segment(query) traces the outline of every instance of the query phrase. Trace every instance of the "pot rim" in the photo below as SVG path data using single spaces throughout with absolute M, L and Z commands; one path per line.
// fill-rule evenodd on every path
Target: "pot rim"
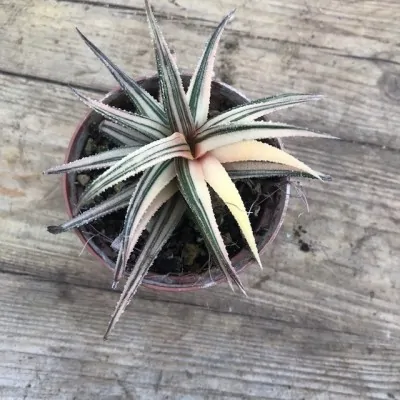
M 220 283 L 226 282 L 226 277 L 222 274 L 216 278 L 210 278 L 208 283 L 185 285 L 186 284 L 173 285 L 155 280 L 156 277 L 166 277 L 164 275 L 153 273 L 148 273 L 143 280 L 141 286 L 151 289 L 160 291 L 177 292 L 193 291 L 211 287 Z M 268 239 L 259 250 L 260 255 L 264 251 L 267 245 L 273 242 L 279 232 L 284 220 L 288 206 L 290 195 L 290 184 L 288 181 L 282 189 L 282 197 L 277 208 L 280 208 L 280 215 L 274 223 L 275 228 Z M 94 248 L 90 240 L 83 235 L 82 230 L 78 228 L 73 230 L 87 250 L 105 266 L 113 272 L 113 269 L 107 257 L 100 254 Z M 82 128 L 87 121 L 96 113 L 91 110 L 81 119 L 74 132 L 70 140 L 66 153 L 64 163 L 69 162 L 73 148 L 81 134 Z M 231 259 L 237 273 L 239 274 L 254 261 L 248 257 L 250 253 L 245 249 L 243 249 Z M 72 206 L 70 199 L 70 194 L 68 178 L 68 174 L 62 175 L 62 189 L 66 210 L 69 217 L 73 217 Z M 223 82 L 213 80 L 213 82 L 234 93 L 246 101 L 250 101 L 247 97 L 235 88 Z M 105 103 L 119 92 L 123 92 L 119 86 L 116 86 L 100 100 Z M 156 75 L 139 77 L 136 81 L 141 82 L 159 77 Z M 276 139 L 281 149 L 283 149 L 283 144 L 280 139 Z M 182 74 L 183 76 L 192 76 L 189 74 Z

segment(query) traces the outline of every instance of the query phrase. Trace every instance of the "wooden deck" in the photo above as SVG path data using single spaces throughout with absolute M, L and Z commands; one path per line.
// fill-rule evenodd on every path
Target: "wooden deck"
M 110 274 L 86 252 L 74 234 L 51 236 L 44 227 L 66 217 L 58 178 L 41 176 L 42 170 L 61 161 L 75 125 L 87 110 L 69 91 L 68 83 L 98 97 L 116 84 L 82 42 L 73 28 L 78 27 L 115 60 L 136 76 L 154 72 L 153 56 L 141 0 L 1 0 L 0 5 L 0 114 L 1 125 L 0 168 L 0 399 L 146 399 L 224 400 L 233 399 L 290 399 L 297 400 L 400 399 L 400 57 L 400 2 L 396 0 L 218 0 L 154 0 L 156 15 L 183 68 L 192 69 L 213 26 L 230 9 L 237 6 L 237 16 L 225 34 L 218 60 L 217 76 L 241 89 L 252 98 L 283 92 L 319 92 L 328 97 L 317 105 L 296 108 L 279 115 L 280 120 L 306 125 L 341 137 L 341 141 L 286 141 L 288 149 L 317 169 L 333 174 L 333 183 L 305 182 L 294 187 L 287 218 L 275 243 L 263 254 L 264 271 L 252 266 L 242 276 L 250 298 L 231 293 L 226 285 L 195 293 L 167 294 L 141 290 L 107 343 L 101 339 L 119 294 L 110 290 Z M 310 209 L 309 214 L 299 193 L 306 193 Z

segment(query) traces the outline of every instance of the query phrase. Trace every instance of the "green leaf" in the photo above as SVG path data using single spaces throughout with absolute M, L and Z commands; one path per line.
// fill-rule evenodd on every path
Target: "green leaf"
M 151 119 L 109 106 L 99 101 L 93 100 L 85 96 L 72 88 L 72 90 L 80 100 L 92 109 L 106 118 L 123 127 L 130 128 L 134 130 L 139 132 L 147 138 L 147 143 L 166 137 L 171 133 L 170 129 L 164 125 Z
M 172 234 L 182 217 L 186 209 L 184 199 L 178 194 L 168 201 L 154 217 L 154 225 L 152 230 L 141 253 L 136 261 L 135 265 L 126 283 L 122 294 L 110 321 L 104 337 L 105 341 L 109 334 L 132 299 L 147 273 L 157 257 L 162 248 Z
M 130 147 L 124 147 L 106 151 L 101 153 L 86 157 L 58 166 L 53 167 L 45 171 L 44 170 L 44 174 L 54 174 L 65 173 L 94 170 L 97 169 L 107 168 L 113 165 L 118 161 L 141 148 L 138 146 L 132 146 Z
M 160 193 L 171 181 L 175 176 L 175 169 L 172 161 L 167 161 L 150 168 L 145 171 L 138 183 L 130 201 L 126 214 L 123 228 L 121 245 L 114 273 L 114 278 L 113 287 L 116 287 L 126 267 L 129 258 L 139 238 L 141 233 L 145 228 L 147 224 L 138 229 L 140 222 L 152 204 Z M 158 209 L 158 208 L 174 194 L 177 188 L 175 184 L 175 191 L 173 187 L 168 191 L 167 195 L 162 197 L 161 201 L 157 202 L 157 206 L 153 211 L 153 215 Z
M 183 135 L 178 132 L 168 137 L 149 144 L 140 148 L 119 161 L 92 182 L 86 189 L 81 197 L 77 208 L 79 209 L 82 205 L 87 203 L 107 189 L 155 165 L 176 157 L 186 157 L 191 158 L 191 153 Z
M 196 157 L 199 157 L 212 150 L 235 143 L 247 140 L 294 137 L 305 137 L 322 138 L 337 139 L 329 134 L 317 133 L 307 129 L 280 123 L 257 122 L 252 123 L 219 125 L 205 129 L 200 131 L 196 137 Z
M 232 281 L 237 285 L 244 294 L 246 294 L 243 286 L 238 276 L 231 263 L 220 232 L 218 228 L 214 213 L 212 207 L 211 199 L 200 163 L 195 160 L 175 159 L 176 172 L 180 191 L 192 212 L 193 217 L 206 243 L 210 253 L 224 273 L 232 289 L 233 289 Z
M 232 18 L 235 11 L 233 10 L 223 19 L 216 29 L 208 42 L 190 83 L 187 93 L 190 108 L 196 127 L 203 125 L 207 120 L 209 108 L 211 88 L 213 70 L 214 68 L 214 63 L 218 45 L 223 31 L 226 25 Z
M 77 29 L 78 33 L 88 46 L 99 59 L 108 69 L 133 103 L 136 106 L 138 113 L 162 124 L 167 124 L 167 119 L 164 111 L 160 104 L 146 91 L 141 87 L 130 77 L 117 66 L 97 47 Z
M 202 130 L 218 125 L 231 123 L 246 122 L 254 121 L 256 119 L 272 112 L 300 104 L 310 101 L 320 100 L 323 96 L 317 95 L 295 94 L 283 94 L 269 97 L 253 101 L 246 104 L 235 107 L 230 110 L 216 116 L 207 121 L 202 127 Z
M 130 198 L 131 198 L 136 186 L 136 183 L 127 187 L 120 192 L 109 198 L 97 205 L 76 216 L 63 224 L 56 226 L 48 226 L 48 230 L 50 233 L 57 234 L 86 225 L 104 216 L 117 211 L 128 206 Z
M 223 164 L 230 177 L 235 180 L 239 179 L 256 178 L 289 177 L 316 179 L 316 177 L 311 174 L 303 172 L 299 170 L 289 169 L 286 165 L 260 161 L 256 161 L 250 162 L 247 161 L 243 162 L 232 162 Z M 319 174 L 322 181 L 331 181 L 332 179 L 329 175 Z
M 146 11 L 150 27 L 150 31 L 154 42 L 155 54 L 160 82 L 160 88 L 163 100 L 162 102 L 169 121 L 171 131 L 183 133 L 186 137 L 190 137 L 194 132 L 194 124 L 193 120 L 186 97 L 178 68 L 157 23 L 153 14 L 148 0 L 145 0 Z
M 149 139 L 144 135 L 136 130 L 131 129 L 133 128 L 128 128 L 107 120 L 105 120 L 100 123 L 99 127 L 99 131 L 103 134 L 108 136 L 116 143 L 128 146 L 142 146 L 149 143 Z

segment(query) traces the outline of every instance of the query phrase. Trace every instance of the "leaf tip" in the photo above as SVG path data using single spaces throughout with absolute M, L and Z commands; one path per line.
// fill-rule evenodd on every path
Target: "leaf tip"
M 114 279 L 111 286 L 112 289 L 115 290 L 117 289 L 119 282 L 119 280 L 118 279 Z
M 54 234 L 58 234 L 63 232 L 63 228 L 62 230 L 61 226 L 48 226 L 47 229 L 48 232 Z

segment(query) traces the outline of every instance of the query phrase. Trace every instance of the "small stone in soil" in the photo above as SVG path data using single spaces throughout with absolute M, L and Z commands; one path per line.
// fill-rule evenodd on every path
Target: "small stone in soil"
M 90 179 L 90 177 L 88 175 L 84 174 L 81 174 L 77 175 L 77 180 L 82 186 L 86 186 L 88 183 Z
M 186 243 L 183 248 L 182 252 L 182 256 L 183 260 L 186 265 L 193 265 L 194 261 L 197 257 L 200 249 L 198 245 L 190 243 Z

